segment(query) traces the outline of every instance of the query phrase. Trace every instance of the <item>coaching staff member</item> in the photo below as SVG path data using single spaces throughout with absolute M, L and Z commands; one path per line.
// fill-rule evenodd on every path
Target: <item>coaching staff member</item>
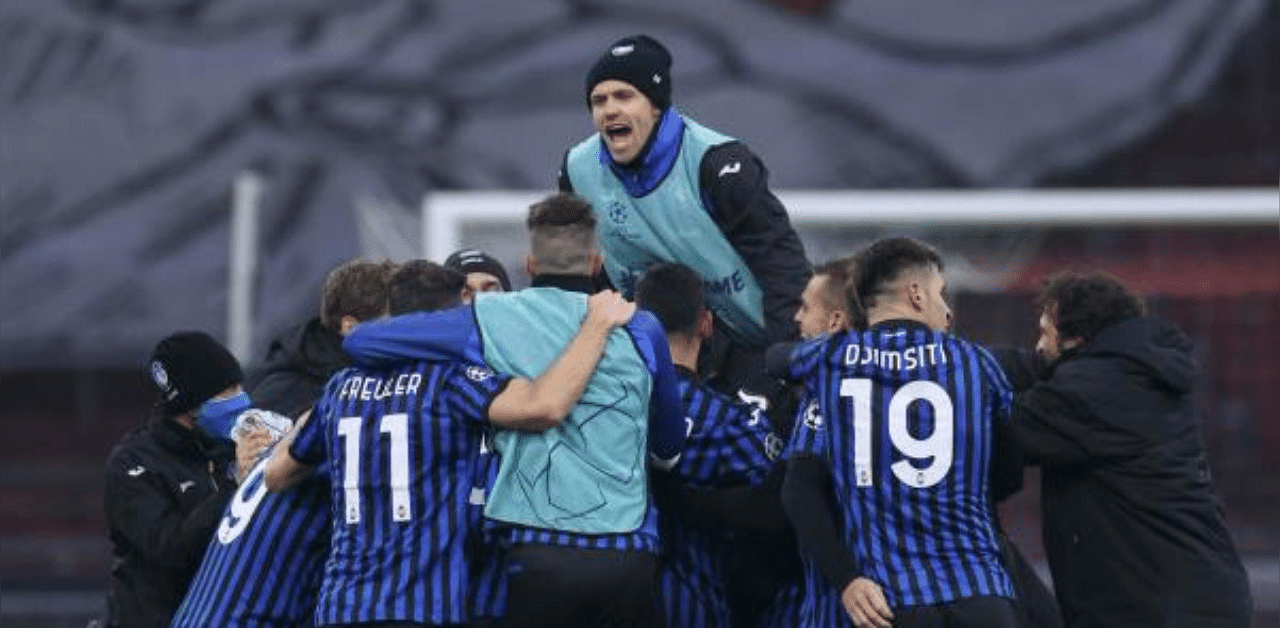
M 1025 364 L 1006 365 L 1023 391 L 1016 396 L 1013 418 L 1028 463 L 1041 466 L 1043 543 L 1067 628 L 1130 627 L 1244 628 L 1250 624 L 1251 602 L 1247 578 L 1226 528 L 1221 504 L 1214 492 L 1192 400 L 1197 368 L 1191 341 L 1173 324 L 1147 315 L 1143 301 L 1118 280 L 1108 275 L 1063 273 L 1048 279 L 1038 299 L 1041 311 L 1037 351 L 1045 367 L 1036 379 Z
M 665 46 L 645 35 L 634 35 L 613 43 L 587 73 L 584 91 L 596 132 L 567 151 L 560 173 L 559 188 L 589 200 L 598 215 L 597 234 L 605 259 L 605 269 L 609 282 L 630 298 L 640 275 L 654 262 L 680 262 L 696 270 L 706 283 L 708 300 L 716 319 L 717 337 L 711 342 L 711 358 L 703 364 L 718 374 L 716 387 L 733 394 L 762 368 L 762 349 L 770 343 L 791 339 L 796 331 L 792 320 L 810 271 L 800 239 L 790 225 L 786 210 L 768 188 L 766 170 L 761 160 L 741 142 L 703 126 L 678 112 L 671 104 L 671 57 Z
M 111 589 L 108 600 L 108 627 L 144 628 L 169 626 L 171 616 L 180 603 L 199 565 L 211 535 L 236 488 L 233 476 L 234 444 L 224 437 L 238 413 L 249 407 L 249 399 L 241 389 L 242 368 L 226 348 L 203 332 L 174 333 L 157 344 L 150 361 L 150 378 L 161 398 L 150 421 L 128 432 L 110 453 L 106 466 L 104 501 L 112 547 Z

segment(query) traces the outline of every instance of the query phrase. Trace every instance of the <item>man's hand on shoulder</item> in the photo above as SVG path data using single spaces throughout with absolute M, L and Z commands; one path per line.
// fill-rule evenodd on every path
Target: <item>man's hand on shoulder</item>
M 620 293 L 610 290 L 604 290 L 589 297 L 587 318 L 583 326 L 594 325 L 602 326 L 609 330 L 625 325 L 631 321 L 637 309 L 635 304 L 624 299 Z

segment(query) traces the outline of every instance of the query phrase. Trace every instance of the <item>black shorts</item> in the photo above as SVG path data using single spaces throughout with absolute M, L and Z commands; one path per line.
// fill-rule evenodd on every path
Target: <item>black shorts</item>
M 1014 601 L 1008 598 L 989 596 L 981 596 L 961 599 L 942 604 L 914 606 L 895 610 L 893 622 L 894 628 L 1019 628 L 1021 624 L 1018 620 Z
M 504 626 L 515 628 L 599 627 L 604 628 L 649 628 L 657 625 L 657 559 L 654 554 L 636 551 L 581 549 L 535 544 L 513 545 L 508 555 L 509 588 Z

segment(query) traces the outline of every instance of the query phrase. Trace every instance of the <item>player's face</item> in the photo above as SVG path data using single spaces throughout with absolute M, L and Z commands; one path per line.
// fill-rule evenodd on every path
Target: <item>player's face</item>
M 466 274 L 466 282 L 461 294 L 461 302 L 464 304 L 470 304 L 474 299 L 475 294 L 481 292 L 503 292 L 502 284 L 498 277 L 490 273 L 484 272 L 470 272 Z
M 589 97 L 593 123 L 603 140 L 612 158 L 620 164 L 627 164 L 633 161 L 641 152 L 653 131 L 661 114 L 642 93 L 629 83 L 614 79 L 599 82 L 592 90 Z
M 839 326 L 839 318 L 835 309 L 828 307 L 824 294 L 829 277 L 825 275 L 814 275 L 809 281 L 801 296 L 801 304 L 793 319 L 798 325 L 801 338 L 810 339 L 825 333 L 836 331 Z
M 1041 315 L 1039 321 L 1040 335 L 1036 347 L 1037 352 L 1046 364 L 1056 361 L 1061 354 L 1061 340 L 1056 325 L 1056 321 L 1049 311 L 1045 310 Z
M 930 266 L 924 281 L 924 289 L 925 298 L 922 304 L 924 322 L 932 329 L 938 331 L 948 331 L 952 324 L 952 312 L 948 302 L 947 289 L 945 278 L 936 266 Z
M 502 285 L 500 279 L 496 276 L 490 273 L 484 272 L 469 272 L 466 276 L 466 285 L 472 293 L 487 292 L 499 292 L 503 291 Z

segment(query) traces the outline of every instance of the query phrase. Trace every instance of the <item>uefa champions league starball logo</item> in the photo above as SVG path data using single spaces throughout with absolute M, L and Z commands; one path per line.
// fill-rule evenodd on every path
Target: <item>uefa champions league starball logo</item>
M 466 369 L 465 376 L 473 381 L 479 382 L 484 381 L 493 376 L 493 371 L 486 368 L 475 366 L 471 366 Z
M 812 401 L 806 409 L 803 423 L 811 429 L 821 429 L 823 424 L 823 419 L 821 415 L 817 401 Z
M 626 219 L 626 207 L 621 202 L 615 201 L 611 203 L 608 214 L 612 222 L 619 224 L 623 223 Z

